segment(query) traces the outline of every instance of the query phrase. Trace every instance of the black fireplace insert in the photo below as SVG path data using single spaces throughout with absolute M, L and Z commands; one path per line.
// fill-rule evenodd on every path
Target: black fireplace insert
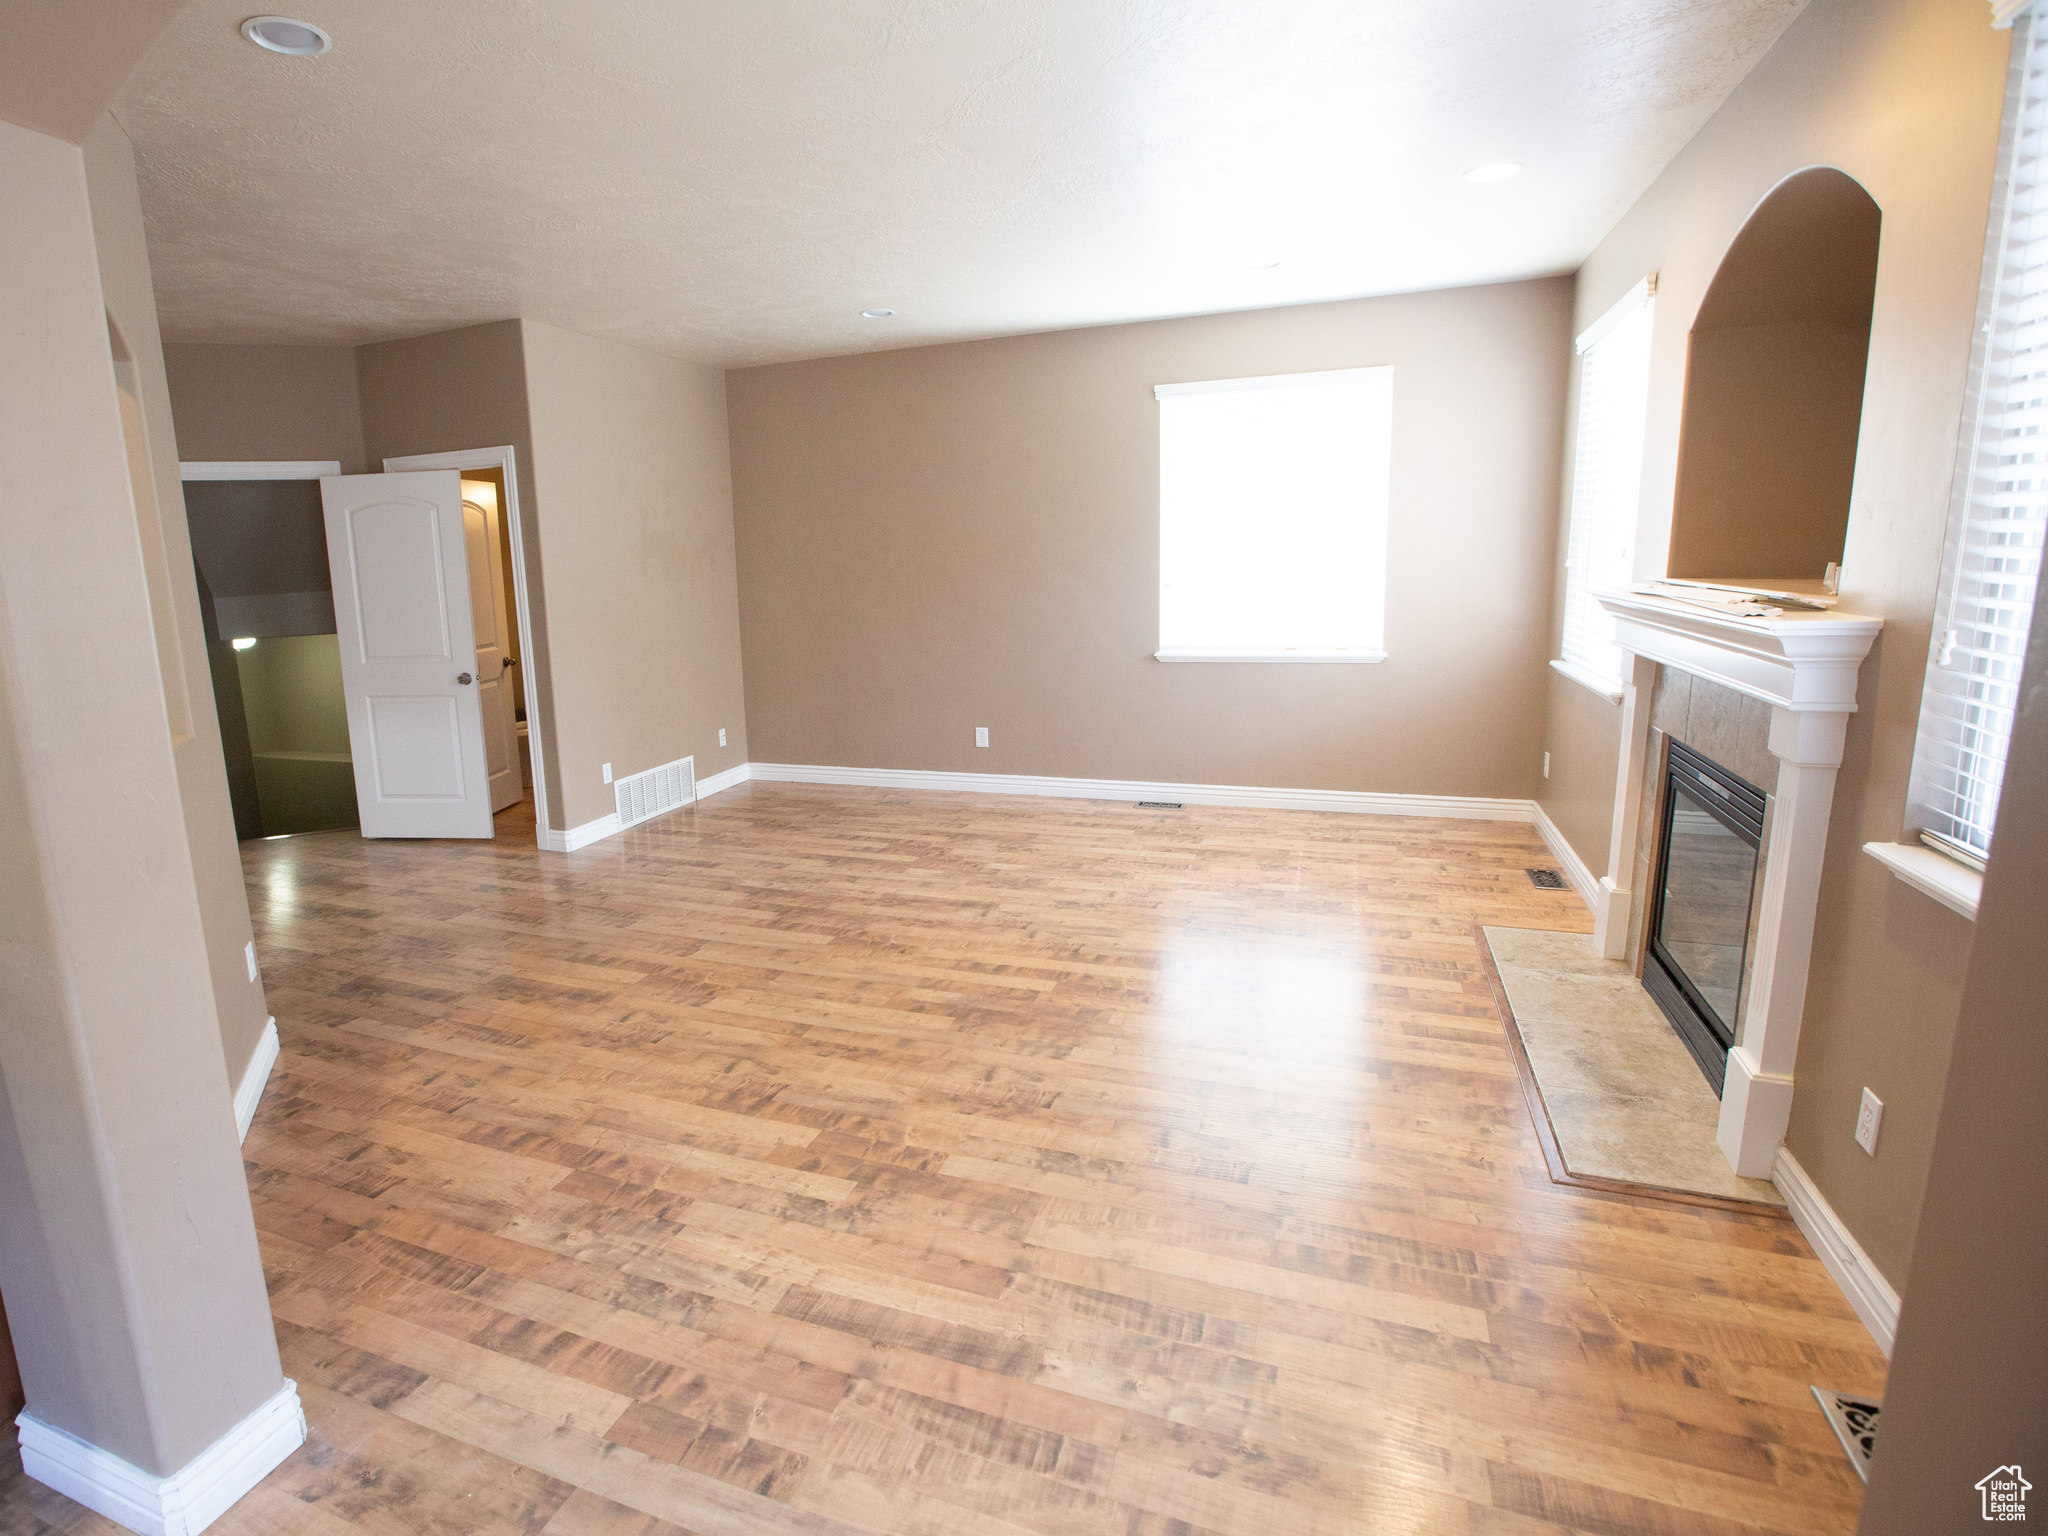
M 1643 981 L 1717 1093 L 1722 1091 L 1741 992 L 1766 801 L 1763 791 L 1674 739 L 1666 763 L 1658 859 L 1653 885 Z

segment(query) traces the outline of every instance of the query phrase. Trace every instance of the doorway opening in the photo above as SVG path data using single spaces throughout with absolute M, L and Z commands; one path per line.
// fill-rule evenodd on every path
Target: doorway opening
M 195 573 L 238 840 L 352 828 L 359 825 L 324 526 L 318 477 L 339 472 L 336 462 L 190 463 L 181 466 Z
M 537 847 L 548 848 L 549 790 L 531 602 L 532 589 L 515 449 L 508 445 L 429 454 L 386 457 L 381 464 L 386 473 L 452 469 L 461 473 L 466 504 L 474 494 L 481 512 L 487 499 L 470 488 L 485 484 L 496 497 L 496 533 L 484 532 L 483 542 L 496 539 L 509 618 L 502 640 L 510 647 L 511 668 L 499 667 L 502 691 L 498 696 L 499 708 L 511 716 L 513 762 L 524 799 L 532 803 Z M 476 607 L 477 560 L 471 559 L 472 609 Z M 466 508 L 465 539 L 477 539 Z M 486 755 L 493 751 L 487 730 Z
M 242 839 L 362 827 L 358 748 L 352 736 L 321 481 L 341 472 L 334 461 L 190 463 L 181 466 L 199 592 L 237 834 Z M 527 800 L 536 801 L 536 841 L 545 846 L 541 777 L 526 766 L 531 690 L 524 677 L 526 621 L 513 453 L 510 447 L 431 456 L 431 462 L 389 460 L 388 470 L 458 469 L 475 664 L 459 681 L 476 683 L 492 819 Z
M 1789 176 L 1758 205 L 1729 248 L 1702 303 L 1690 337 L 1667 575 L 1675 577 L 1818 585 L 1842 559 L 1857 452 L 1879 245 L 1881 210 L 1858 183 L 1838 170 L 1821 166 Z
M 503 514 L 503 473 L 495 468 L 464 472 L 460 481 L 477 664 L 476 677 L 483 720 L 493 816 L 530 797 L 532 780 L 525 758 L 526 726 L 523 692 L 516 674 L 519 656 L 513 607 L 510 544 Z

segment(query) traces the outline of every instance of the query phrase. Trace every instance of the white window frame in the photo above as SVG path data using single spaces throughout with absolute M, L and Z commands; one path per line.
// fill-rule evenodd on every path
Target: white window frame
M 1384 645 L 1387 569 L 1386 553 L 1391 491 L 1393 369 L 1391 365 L 1160 385 L 1154 387 L 1155 399 L 1161 402 L 1160 631 L 1155 660 L 1166 663 L 1375 663 L 1386 660 Z M 1374 480 L 1359 511 L 1363 524 L 1362 542 L 1376 567 L 1366 572 L 1358 587 L 1363 632 L 1373 643 L 1355 648 L 1235 645 L 1218 648 L 1168 644 L 1164 630 L 1168 579 L 1165 403 L 1177 397 L 1309 389 L 1339 384 L 1363 385 L 1369 414 L 1363 425 L 1386 473 Z
M 1593 598 L 1594 591 L 1631 583 L 1639 514 L 1656 284 L 1654 273 L 1640 280 L 1576 339 L 1575 351 L 1581 362 L 1560 650 L 1552 669 L 1616 704 L 1622 699 L 1621 652 L 1613 644 L 1613 619 Z
M 1925 860 L 1928 847 L 1975 875 L 1992 847 L 2004 766 L 2048 531 L 2048 166 L 2048 27 L 2032 5 L 2017 14 L 1978 309 L 1909 793 L 1906 848 L 1871 844 L 1871 852 L 1916 886 L 1904 854 Z M 1972 917 L 1978 881 L 1930 867 L 1920 871 L 1935 884 L 1968 888 L 1967 901 L 1929 892 Z

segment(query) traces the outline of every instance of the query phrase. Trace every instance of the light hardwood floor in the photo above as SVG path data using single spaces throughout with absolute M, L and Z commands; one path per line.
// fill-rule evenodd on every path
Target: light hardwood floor
M 1881 1389 L 1885 1362 L 1793 1227 L 1783 1220 L 1593 1194 L 1548 1183 L 1475 944 L 1473 924 L 1586 928 L 1577 897 L 1533 889 L 1523 869 L 1553 862 L 1527 826 L 750 784 L 565 858 L 535 852 L 529 811 L 507 812 L 490 844 L 400 844 L 329 834 L 248 845 L 244 861 L 282 1054 L 245 1151 L 283 1357 L 310 1414 L 312 1440 L 213 1529 L 244 1533 L 547 1532 L 547 1536 L 1394 1533 L 1850 1532 L 1862 1492 L 1807 1388 Z M 98 1534 L 115 1529 L 19 1475 L 0 1477 L 0 1529 Z

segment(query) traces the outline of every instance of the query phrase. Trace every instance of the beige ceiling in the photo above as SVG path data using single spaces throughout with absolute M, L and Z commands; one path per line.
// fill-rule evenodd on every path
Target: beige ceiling
M 133 78 L 118 114 L 137 144 L 164 330 L 172 340 L 361 342 L 516 315 L 725 365 L 1571 271 L 1797 13 L 1804 0 L 810 0 L 310 0 L 295 14 L 332 31 L 334 51 L 311 61 L 262 53 L 237 34 L 248 0 L 192 0 Z M 1482 187 L 1462 180 L 1475 163 L 1523 161 L 1520 178 Z

